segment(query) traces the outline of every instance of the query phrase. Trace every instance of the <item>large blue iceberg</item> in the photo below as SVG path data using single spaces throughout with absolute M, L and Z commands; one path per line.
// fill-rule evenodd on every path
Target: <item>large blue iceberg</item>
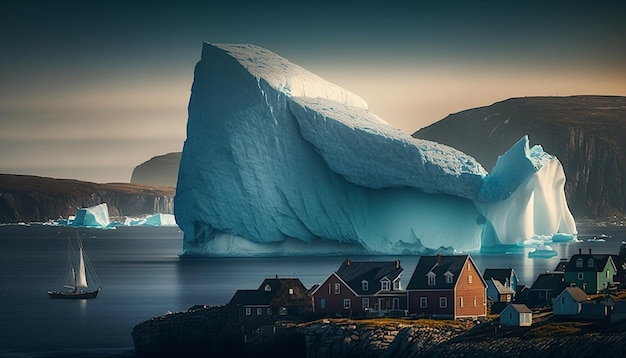
M 187 138 L 184 144 L 175 200 L 175 219 L 184 232 L 183 254 L 222 256 L 287 255 L 410 254 L 440 252 L 465 252 L 522 242 L 536 235 L 575 234 L 576 228 L 564 196 L 565 177 L 560 162 L 537 146 L 530 148 L 525 136 L 500 158 L 491 175 L 475 159 L 455 149 L 430 141 L 415 139 L 369 112 L 365 101 L 358 96 L 326 81 L 266 49 L 251 45 L 204 44 L 201 60 L 197 65 L 188 110 Z

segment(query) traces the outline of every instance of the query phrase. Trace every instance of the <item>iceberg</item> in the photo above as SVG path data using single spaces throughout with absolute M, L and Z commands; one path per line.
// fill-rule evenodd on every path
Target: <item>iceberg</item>
M 101 204 L 86 208 L 77 209 L 74 219 L 70 222 L 69 226 L 90 227 L 96 227 L 94 228 L 104 227 L 108 226 L 110 223 L 107 203 L 101 203 Z
M 183 147 L 174 206 L 176 222 L 184 232 L 183 255 L 236 256 L 277 255 L 412 254 L 466 252 L 518 243 L 537 235 L 560 233 L 575 234 L 576 228 L 564 196 L 564 173 L 559 161 L 536 146 L 528 149 L 528 138 L 524 137 L 502 156 L 490 174 L 471 156 L 439 143 L 413 138 L 370 112 L 365 101 L 357 95 L 337 86 L 267 50 L 253 45 L 214 44 L 204 43 L 201 59 L 196 66 L 188 109 L 187 137 Z

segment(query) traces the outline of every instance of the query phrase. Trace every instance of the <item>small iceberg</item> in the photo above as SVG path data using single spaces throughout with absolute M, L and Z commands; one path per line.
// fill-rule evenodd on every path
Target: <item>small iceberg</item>
M 558 255 L 557 251 L 556 251 L 549 246 L 547 245 L 541 245 L 534 250 L 529 252 L 528 255 L 529 258 L 550 258 Z
M 595 237 L 595 236 L 592 238 L 586 240 L 589 242 L 603 242 L 607 241 L 603 238 L 602 234 L 600 237 Z M 606 235 L 603 237 L 607 237 Z
M 571 234 L 559 233 L 557 233 L 552 236 L 552 241 L 555 242 L 568 242 L 575 241 L 575 236 Z

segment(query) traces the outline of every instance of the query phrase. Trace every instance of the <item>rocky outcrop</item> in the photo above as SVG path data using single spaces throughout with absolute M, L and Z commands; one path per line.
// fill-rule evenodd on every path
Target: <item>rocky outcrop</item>
M 568 357 L 623 356 L 623 343 L 626 338 L 626 323 L 612 324 L 605 322 L 556 322 L 545 324 L 535 324 L 531 327 L 500 327 L 497 320 L 476 325 L 470 321 L 437 321 L 420 319 L 394 320 L 383 319 L 356 321 L 345 319 L 325 319 L 296 325 L 292 324 L 257 330 L 257 334 L 249 337 L 239 333 L 235 312 L 224 306 L 166 315 L 147 321 L 135 327 L 132 333 L 137 357 L 173 356 L 202 357 L 216 356 L 263 357 L 269 356 L 323 358 L 338 357 L 455 357 Z
M 546 152 L 556 155 L 563 165 L 566 176 L 565 191 L 573 216 L 594 218 L 626 214 L 626 126 L 626 97 L 608 96 L 573 96 L 569 97 L 533 97 L 509 99 L 489 106 L 459 112 L 414 133 L 413 137 L 433 140 L 456 148 L 474 157 L 489 171 L 495 164 L 498 153 L 502 153 L 524 135 L 528 134 L 532 145 L 540 144 Z
M 176 187 L 178 178 L 178 171 L 181 159 L 182 152 L 174 152 L 163 155 L 154 157 L 147 161 L 137 166 L 133 171 L 131 178 L 131 184 L 158 185 Z
M 0 222 L 41 222 L 77 214 L 75 209 L 94 206 L 106 202 L 111 217 L 120 216 L 138 216 L 157 213 L 172 214 L 175 189 L 170 187 L 139 185 L 124 183 L 118 183 L 102 184 L 64 179 L 56 179 L 33 176 L 0 174 Z

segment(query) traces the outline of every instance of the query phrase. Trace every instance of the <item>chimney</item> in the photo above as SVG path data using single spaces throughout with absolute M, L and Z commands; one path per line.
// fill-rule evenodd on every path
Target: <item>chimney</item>
M 582 254 L 582 250 L 583 249 L 579 248 L 579 255 Z
M 589 253 L 591 256 L 592 252 L 592 248 L 589 248 Z
M 349 266 L 351 262 L 352 261 L 348 258 L 347 260 L 346 258 L 346 266 Z
M 400 267 L 400 260 L 396 260 L 396 269 L 399 269 Z
M 437 265 L 440 265 L 441 263 L 441 255 L 439 252 L 437 255 Z

